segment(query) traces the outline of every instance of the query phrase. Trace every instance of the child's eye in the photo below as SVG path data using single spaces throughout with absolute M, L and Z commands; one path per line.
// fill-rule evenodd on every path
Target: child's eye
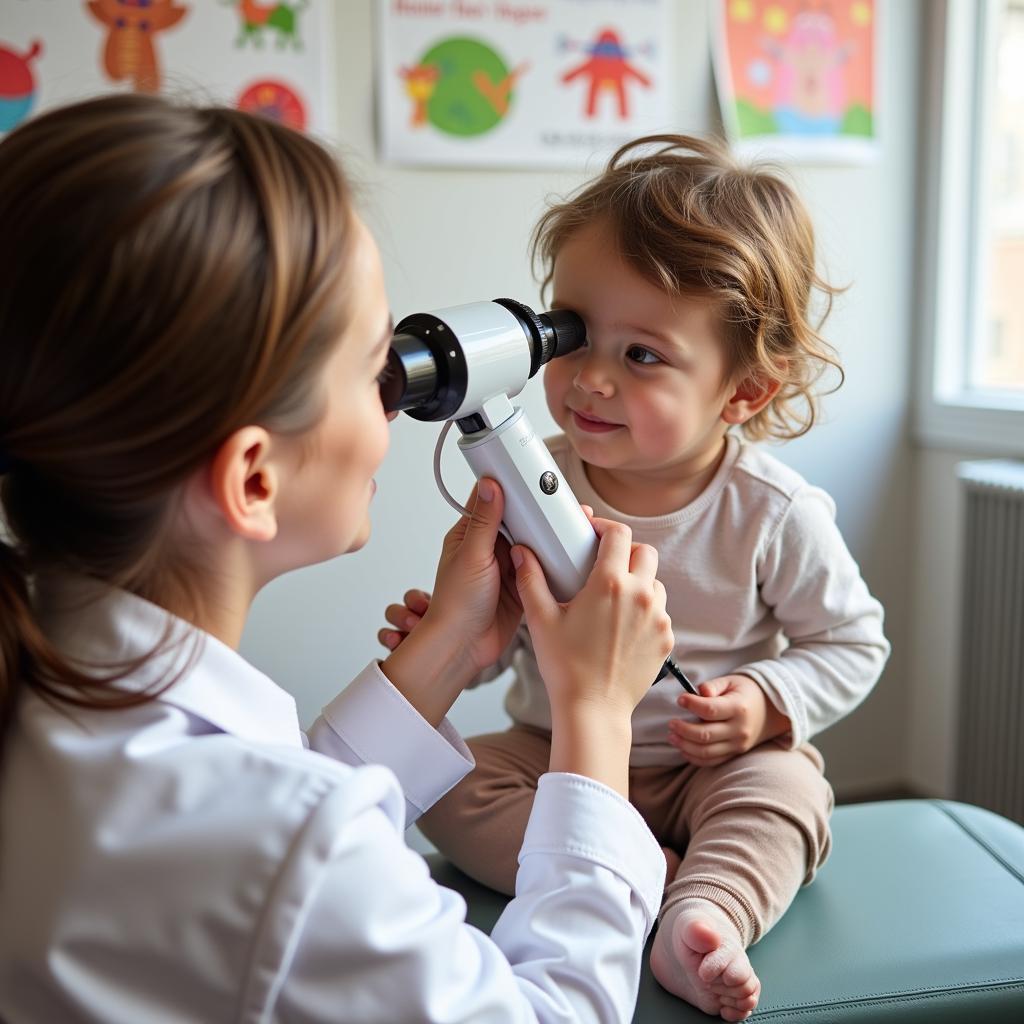
M 642 346 L 634 345 L 627 350 L 627 358 L 644 365 L 652 365 L 661 361 L 657 355 Z

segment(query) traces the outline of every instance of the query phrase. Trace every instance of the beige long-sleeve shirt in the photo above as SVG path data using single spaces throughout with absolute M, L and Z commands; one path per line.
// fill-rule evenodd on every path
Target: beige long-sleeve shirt
M 835 507 L 831 497 L 763 450 L 729 434 L 724 459 L 707 488 L 684 508 L 656 517 L 629 516 L 609 506 L 591 487 L 583 464 L 562 435 L 547 442 L 555 460 L 579 500 L 593 507 L 596 515 L 629 524 L 634 540 L 652 545 L 659 551 L 659 577 L 665 586 L 675 634 L 674 658 L 695 684 L 723 675 L 741 673 L 756 679 L 774 705 L 793 723 L 788 742 L 795 747 L 845 716 L 865 698 L 878 679 L 891 648 L 883 633 L 883 609 L 871 595 L 834 521 Z M 681 755 L 666 739 L 669 718 L 686 717 L 676 703 L 680 683 L 668 676 L 652 688 L 633 713 L 633 766 L 680 763 Z M 547 729 L 551 727 L 550 706 L 525 625 L 502 658 L 483 678 L 494 678 L 511 665 L 516 675 L 504 703 L 514 721 Z

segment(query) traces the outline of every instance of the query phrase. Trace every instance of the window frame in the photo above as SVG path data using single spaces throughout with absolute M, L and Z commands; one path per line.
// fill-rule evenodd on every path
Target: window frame
M 1024 456 L 1024 394 L 968 388 L 973 373 L 968 361 L 977 358 L 978 347 L 971 342 L 982 336 L 984 301 L 988 281 L 986 253 L 979 245 L 981 228 L 987 216 L 986 198 L 977 183 L 986 180 L 986 148 L 978 144 L 990 126 L 986 89 L 992 79 L 980 76 L 983 63 L 994 47 L 997 4 L 967 0 L 934 0 L 924 8 L 927 63 L 925 69 L 923 102 L 925 114 L 923 156 L 924 212 L 921 236 L 921 311 L 914 425 L 917 441 L 929 447 Z M 963 37 L 969 41 L 965 46 L 949 46 L 948 40 Z

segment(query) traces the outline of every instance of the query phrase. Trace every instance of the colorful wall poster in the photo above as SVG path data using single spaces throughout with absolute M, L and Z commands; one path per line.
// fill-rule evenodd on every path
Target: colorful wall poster
M 17 48 L 0 40 L 0 134 L 9 131 L 27 117 L 36 104 L 38 87 L 34 67 L 43 50 L 42 43 L 37 39 L 33 39 L 23 48 Z
M 668 0 L 377 0 L 379 131 L 383 158 L 405 164 L 461 166 L 574 167 L 597 163 L 624 142 L 643 134 L 670 129 L 671 61 Z
M 725 127 L 739 151 L 811 162 L 864 162 L 878 155 L 878 98 L 875 67 L 875 46 L 878 13 L 875 0 L 714 0 L 717 11 L 711 22 L 715 33 L 713 48 L 716 79 Z
M 26 117 L 50 107 L 106 92 L 165 93 L 201 103 L 222 103 L 275 118 L 294 127 L 330 136 L 336 130 L 333 97 L 333 22 L 336 0 L 4 0 L 4 14 L 0 28 L 0 132 L 9 131 Z

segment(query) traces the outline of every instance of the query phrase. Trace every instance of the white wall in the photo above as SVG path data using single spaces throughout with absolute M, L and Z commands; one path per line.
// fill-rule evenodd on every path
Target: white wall
M 849 793 L 902 782 L 907 760 L 911 456 L 905 437 L 911 348 L 919 3 L 881 1 L 882 47 L 879 56 L 885 139 L 880 161 L 868 167 L 800 167 L 796 176 L 817 223 L 825 268 L 833 280 L 850 284 L 825 332 L 839 349 L 848 374 L 843 391 L 826 401 L 827 422 L 802 439 L 779 450 L 782 458 L 836 497 L 839 523 L 872 589 L 886 605 L 894 654 L 882 682 L 861 710 L 820 738 L 836 789 Z M 547 172 L 421 171 L 382 166 L 374 157 L 373 100 L 373 28 L 370 0 L 345 0 L 337 27 L 340 134 L 351 170 L 363 184 L 362 209 L 381 246 L 394 314 L 502 295 L 538 301 L 526 258 L 528 233 L 548 193 L 565 191 L 581 180 L 579 175 Z M 394 425 L 391 455 L 379 475 L 372 542 L 358 554 L 277 580 L 257 600 L 243 642 L 243 653 L 295 694 L 305 721 L 372 657 L 382 653 L 375 640 L 385 605 L 411 585 L 430 586 L 441 537 L 453 516 L 434 488 L 430 463 L 436 428 L 402 418 Z M 702 132 L 714 127 L 706 4 L 694 0 L 678 3 L 673 41 L 679 68 L 675 130 Z M 451 718 L 466 733 L 503 727 L 500 693 L 492 686 L 460 698 Z M 524 394 L 527 410 L 540 430 L 553 428 L 537 381 Z M 456 493 L 469 491 L 469 474 L 455 457 L 445 472 Z

